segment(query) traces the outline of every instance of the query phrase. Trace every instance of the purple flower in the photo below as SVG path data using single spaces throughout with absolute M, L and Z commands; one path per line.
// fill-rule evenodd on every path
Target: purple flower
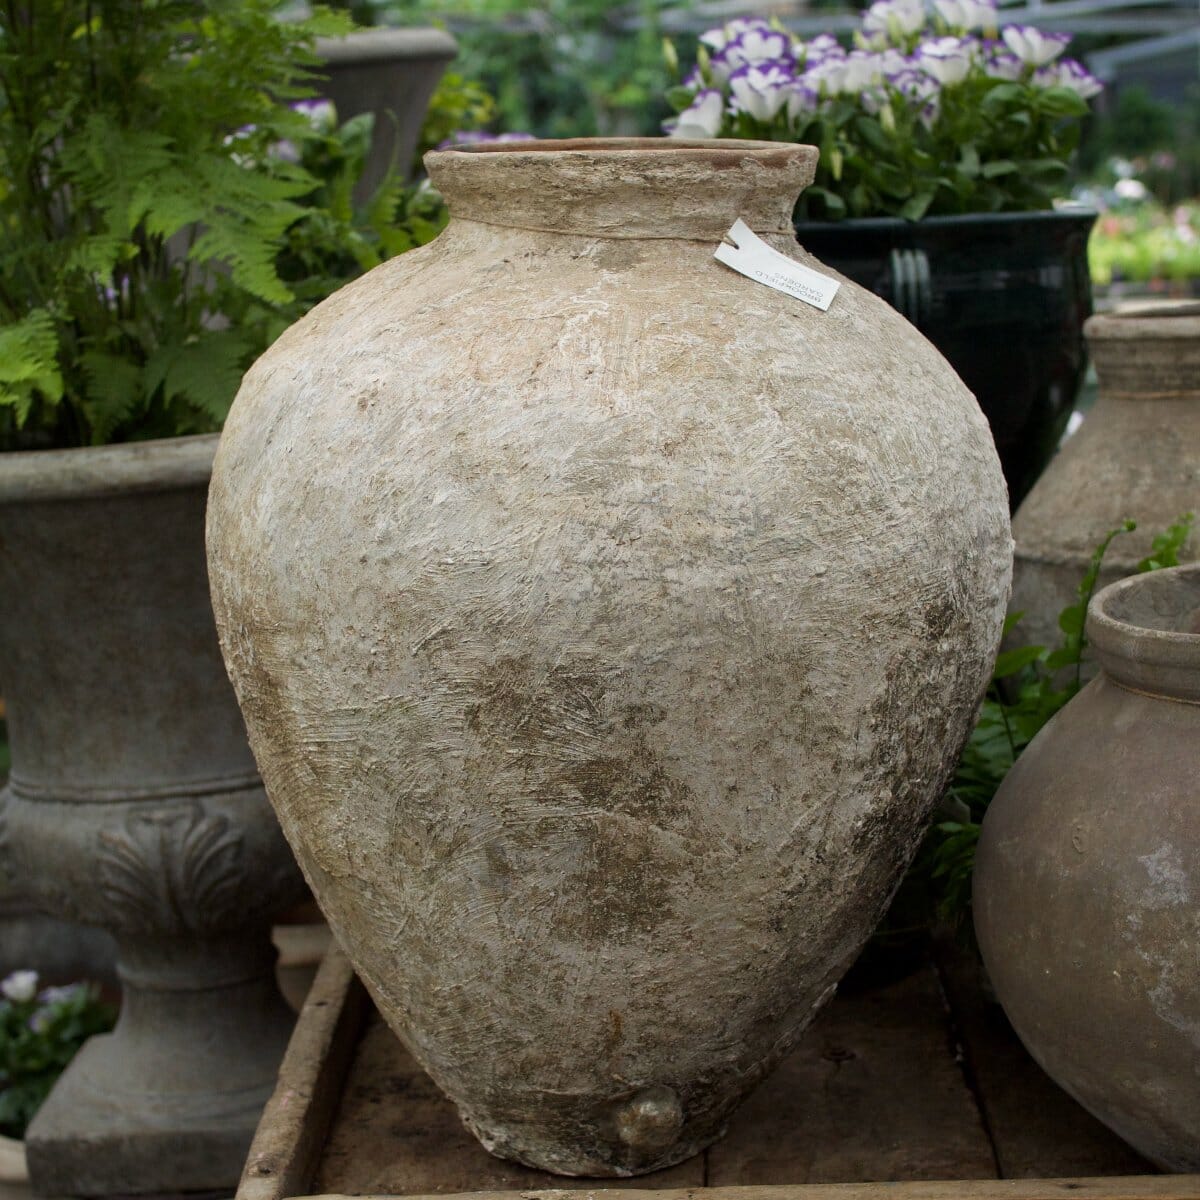
M 1043 33 L 1030 26 L 1009 25 L 1000 30 L 1003 40 L 1013 54 L 1025 64 L 1037 67 L 1047 64 L 1059 56 L 1070 42 L 1072 37 L 1071 33 Z
M 28 1019 L 26 1023 L 31 1032 L 40 1035 L 46 1032 L 52 1022 L 54 1015 L 50 1009 L 41 1006 Z
M 336 111 L 332 102 L 326 99 L 316 98 L 310 98 L 291 102 L 290 107 L 298 113 L 306 117 L 313 126 L 321 130 L 328 131 L 333 129 L 337 122 Z
M 40 992 L 38 998 L 43 1005 L 54 1005 L 74 1000 L 84 988 L 83 984 L 76 983 L 68 985 L 47 987 Z
M 802 115 L 815 113 L 818 109 L 820 104 L 820 90 L 807 81 L 805 77 L 795 78 L 787 95 L 786 108 L 788 120 L 794 124 Z
M 664 123 L 663 128 L 671 137 L 693 139 L 710 139 L 718 136 L 724 119 L 725 101 L 719 89 L 704 89 L 695 96 L 691 105 L 676 118 Z

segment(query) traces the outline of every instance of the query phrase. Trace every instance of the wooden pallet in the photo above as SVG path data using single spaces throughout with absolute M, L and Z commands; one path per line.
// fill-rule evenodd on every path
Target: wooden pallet
M 738 1113 L 726 1137 L 705 1153 L 666 1171 L 627 1180 L 566 1180 L 490 1157 L 464 1129 L 452 1108 L 379 1018 L 343 954 L 335 946 L 326 958 L 307 999 L 247 1161 L 236 1200 L 284 1200 L 304 1196 L 469 1196 L 473 1200 L 639 1200 L 648 1188 L 661 1200 L 1042 1200 L 1069 1195 L 1080 1200 L 1200 1200 L 1200 1176 L 1160 1176 L 1049 1081 L 1024 1053 L 996 1006 L 985 999 L 972 964 L 963 958 L 926 966 L 887 986 L 839 994 L 816 1021 L 795 1052 Z

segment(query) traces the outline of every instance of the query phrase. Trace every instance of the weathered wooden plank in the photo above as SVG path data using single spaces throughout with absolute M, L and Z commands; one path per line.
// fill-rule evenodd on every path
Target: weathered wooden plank
M 658 1192 L 653 1200 L 1200 1200 L 1200 1175 L 1154 1176 L 1030 1180 L 922 1181 L 706 1188 L 699 1193 L 693 1189 L 671 1189 Z M 570 1189 L 523 1190 L 515 1196 L 507 1191 L 474 1192 L 456 1195 L 436 1194 L 437 1200 L 645 1200 L 644 1193 L 632 1189 Z M 334 1195 L 319 1195 L 304 1200 L 344 1200 Z M 383 1196 L 361 1195 L 357 1200 L 388 1200 Z M 433 1195 L 409 1198 L 412 1200 L 435 1200 Z
M 492 1157 L 464 1127 L 453 1104 L 447 1100 L 377 1015 L 370 1018 L 312 1186 L 326 1192 L 405 1194 L 494 1190 L 517 1192 L 534 1188 L 553 1188 L 563 1178 Z M 621 1183 L 628 1189 L 699 1187 L 704 1183 L 702 1156 L 676 1167 Z M 600 1188 L 612 1180 L 592 1181 Z
M 796 1050 L 735 1116 L 727 1137 L 709 1150 L 708 1181 L 711 1187 L 911 1179 L 993 1179 L 997 1174 L 993 1153 L 972 1097 L 952 1053 L 948 1020 L 933 967 L 927 966 L 897 982 L 865 992 L 838 995 L 818 1017 Z
M 967 1065 L 994 1145 L 1001 1174 L 1004 1178 L 1143 1175 L 1153 1173 L 1154 1168 L 1054 1084 L 1028 1055 L 997 1002 L 983 989 L 981 968 L 974 958 L 944 946 L 938 956 L 944 984 L 963 1042 Z
M 277 1086 L 265 1109 L 249 1153 L 237 1193 L 237 1200 L 281 1200 L 310 1190 L 314 1170 L 358 1040 L 368 1004 L 367 996 L 344 955 L 335 944 L 329 951 L 311 987 L 281 1065 Z

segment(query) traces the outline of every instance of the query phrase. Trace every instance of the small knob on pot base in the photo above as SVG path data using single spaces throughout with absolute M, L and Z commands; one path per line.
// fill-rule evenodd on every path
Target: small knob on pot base
M 616 1126 L 620 1139 L 631 1148 L 637 1150 L 648 1150 L 667 1147 L 676 1141 L 683 1126 L 682 1106 L 676 1091 L 666 1086 L 656 1085 L 642 1089 L 618 1108 L 616 1116 Z

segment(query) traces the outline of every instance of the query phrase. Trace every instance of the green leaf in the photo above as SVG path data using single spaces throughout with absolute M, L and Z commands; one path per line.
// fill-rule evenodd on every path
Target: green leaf
M 1015 173 L 1018 169 L 1017 164 L 1009 159 L 991 161 L 984 163 L 980 170 L 981 176 L 986 179 L 991 179 Z
M 1019 672 L 1039 660 L 1043 653 L 1043 648 L 1036 645 L 1029 645 L 1000 653 L 997 657 L 993 673 L 993 679 L 997 680 L 1006 678 Z
M 935 192 L 931 189 L 919 192 L 904 203 L 899 210 L 899 215 L 907 220 L 914 221 L 920 220 L 927 212 L 934 198 Z

